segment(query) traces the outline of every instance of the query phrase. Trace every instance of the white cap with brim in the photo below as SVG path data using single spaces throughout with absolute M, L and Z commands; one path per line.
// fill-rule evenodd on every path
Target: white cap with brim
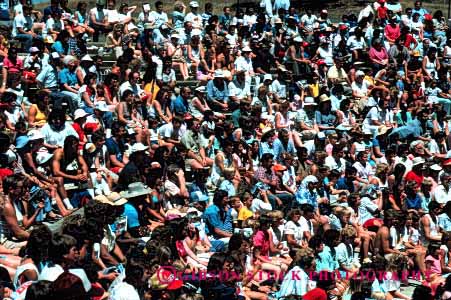
M 91 61 L 92 63 L 93 59 L 89 56 L 91 55 L 87 54 L 81 58 L 81 61 Z
M 201 192 L 200 191 L 190 192 L 190 199 L 194 202 L 205 202 L 209 200 L 209 197 L 205 195 Z
M 415 157 L 412 161 L 412 166 L 415 166 L 420 165 L 425 163 L 425 160 L 421 157 Z
M 359 70 L 354 74 L 357 76 L 365 76 L 365 73 L 363 71 Z
M 89 115 L 89 113 L 88 113 L 82 109 L 77 109 L 74 113 L 74 120 L 77 120 L 81 118 L 85 117 Z
M 149 149 L 149 146 L 145 146 L 144 144 L 140 143 L 136 143 L 132 146 L 131 151 L 131 153 L 137 153 L 135 152 L 145 151 Z
M 270 80 L 272 81 L 272 75 L 270 74 L 265 74 L 263 80 L 263 81 Z
M 43 139 L 45 138 L 41 131 L 36 129 L 31 129 L 27 134 L 28 138 L 30 141 L 34 140 Z
M 105 101 L 98 101 L 95 105 L 95 109 L 98 110 L 102 112 L 108 112 L 109 110 L 107 105 Z
M 312 106 L 317 105 L 313 97 L 305 97 L 304 101 L 303 105 L 304 103 L 304 106 Z
M 141 182 L 137 182 L 129 184 L 128 189 L 127 191 L 123 191 L 120 195 L 125 198 L 132 198 L 141 196 L 148 195 L 152 190 L 146 186 Z
M 38 165 L 40 165 L 44 164 L 50 160 L 53 156 L 54 155 L 48 152 L 38 152 L 36 157 L 36 161 Z
M 316 176 L 312 175 L 310 175 L 306 176 L 302 181 L 302 184 L 307 185 L 309 183 L 318 183 L 318 180 Z
M 224 74 L 222 70 L 220 69 L 216 69 L 218 70 L 215 70 L 214 74 L 214 78 L 224 78 Z

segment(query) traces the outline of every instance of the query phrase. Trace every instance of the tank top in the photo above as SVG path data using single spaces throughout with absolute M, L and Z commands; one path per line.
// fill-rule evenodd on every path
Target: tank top
M 426 71 L 430 74 L 435 74 L 432 76 L 437 77 L 436 67 L 435 65 L 435 61 L 433 61 L 431 62 L 428 56 L 425 56 L 426 60 L 427 60 L 426 65 Z
M 33 122 L 37 124 L 38 125 L 42 125 L 46 124 L 47 120 L 47 116 L 42 112 L 36 104 L 35 104 L 30 105 L 36 109 L 35 122 Z
M 439 231 L 438 228 L 437 224 L 434 222 L 429 214 L 426 215 L 426 216 L 429 220 L 430 235 L 433 236 L 437 236 Z M 420 228 L 420 239 L 422 244 L 424 245 L 428 245 L 429 243 L 430 242 L 426 239 L 423 225 L 421 225 Z
M 320 57 L 325 60 L 325 62 L 329 67 L 333 65 L 334 64 L 333 59 L 333 54 L 332 47 L 328 47 L 328 49 L 326 50 L 321 47 L 318 48 L 318 49 Z
M 124 119 L 129 120 L 131 120 L 131 115 L 128 108 L 127 104 L 125 102 L 121 102 L 120 104 L 123 108 L 123 113 Z
M 341 124 L 344 125 L 351 125 L 350 122 L 350 116 L 349 118 L 350 113 L 349 111 L 345 111 L 344 113 L 343 111 L 342 122 Z
M 286 117 L 283 116 L 281 112 L 277 112 L 275 116 L 279 115 L 280 117 L 280 123 L 282 126 L 287 125 L 288 125 L 288 121 Z M 289 130 L 289 127 L 286 128 Z
M 191 113 L 193 117 L 197 118 L 201 118 L 203 117 L 203 113 L 195 106 L 193 105 L 193 101 L 198 98 L 197 97 L 192 99 L 189 102 L 189 110 Z M 201 102 L 200 99 L 199 101 Z
M 196 48 L 198 49 L 192 47 L 191 49 L 192 49 L 191 51 L 192 55 L 195 59 L 200 60 L 200 48 Z

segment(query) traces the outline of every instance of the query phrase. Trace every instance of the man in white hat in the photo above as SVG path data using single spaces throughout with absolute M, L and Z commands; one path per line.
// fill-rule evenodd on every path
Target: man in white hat
M 246 76 L 250 76 L 254 75 L 254 71 L 251 58 L 252 50 L 249 46 L 244 46 L 241 51 L 242 55 L 240 56 L 235 60 L 234 67 L 236 71 L 244 71 L 246 74 Z
M 361 100 L 362 101 L 366 101 L 372 88 L 372 84 L 364 78 L 365 78 L 365 73 L 361 70 L 357 70 L 355 74 L 355 79 L 352 83 L 351 86 L 352 92 L 352 96 Z
M 228 88 L 227 83 L 224 78 L 224 74 L 222 70 L 218 69 L 214 73 L 214 78 L 207 83 L 207 101 L 209 102 L 210 108 L 216 111 L 226 111 L 230 108 L 228 106 L 229 98 L 229 92 Z
M 86 126 L 91 127 L 95 130 L 99 130 L 105 131 L 112 127 L 113 119 L 113 113 L 109 110 L 108 106 L 105 101 L 98 101 L 95 105 L 93 111 L 94 112 L 87 117 Z
M 124 190 L 130 184 L 134 182 L 142 181 L 142 172 L 146 155 L 146 152 L 149 148 L 149 146 L 146 146 L 141 143 L 136 143 L 131 146 L 129 161 L 122 170 L 119 175 L 118 184 L 118 190 Z
M 189 4 L 191 11 L 185 17 L 184 21 L 187 22 L 191 22 L 193 26 L 193 28 L 197 29 L 201 29 L 203 28 L 202 17 L 200 13 L 198 12 L 199 4 L 197 1 L 191 1 Z
M 77 62 L 77 58 L 73 56 L 68 55 L 64 57 L 63 61 L 65 68 L 59 72 L 59 81 L 61 88 L 61 93 L 62 93 L 70 97 L 71 101 L 69 104 L 69 110 L 73 113 L 76 109 L 84 106 L 84 103 L 81 98 L 79 94 L 80 84 L 79 86 L 78 78 L 76 74 Z
M 235 79 L 228 84 L 229 96 L 229 101 L 228 105 L 230 110 L 234 111 L 233 110 L 238 107 L 241 100 L 245 100 L 251 102 L 252 100 L 250 88 L 250 83 L 246 79 L 246 74 L 244 70 L 236 71 Z

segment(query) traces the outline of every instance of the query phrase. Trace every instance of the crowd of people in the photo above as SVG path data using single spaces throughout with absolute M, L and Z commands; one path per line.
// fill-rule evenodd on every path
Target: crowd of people
M 0 104 L 0 299 L 27 300 L 128 300 L 151 299 L 189 300 L 254 300 L 279 299 L 332 300 L 451 299 L 451 205 L 451 31 L 442 11 L 428 11 L 419 0 L 404 8 L 398 0 L 378 0 L 332 21 L 326 9 L 313 11 L 285 0 L 264 0 L 249 8 L 216 7 L 219 3 L 207 2 L 201 9 L 198 2 L 145 3 L 140 7 L 99 0 L 93 8 L 85 2 L 70 3 L 66 0 L 53 0 L 41 13 L 24 0 L 11 7 L 12 30 L 0 36 L 1 77 Z M 419 284 L 411 295 L 404 289 L 412 278 Z

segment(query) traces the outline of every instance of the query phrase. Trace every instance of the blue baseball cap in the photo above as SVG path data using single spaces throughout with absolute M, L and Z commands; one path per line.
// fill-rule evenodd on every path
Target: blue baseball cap
M 190 192 L 190 197 L 193 202 L 205 202 L 209 200 L 209 197 L 205 195 L 200 191 Z

